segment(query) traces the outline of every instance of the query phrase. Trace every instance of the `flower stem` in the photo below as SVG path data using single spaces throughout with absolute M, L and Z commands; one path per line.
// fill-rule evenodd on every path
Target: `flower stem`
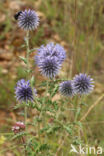
M 25 111 L 24 109 L 25 115 L 24 114 L 25 125 L 25 130 L 27 133 L 27 106 L 25 104 Z M 26 102 L 26 104 L 27 104 L 27 103 Z
M 29 45 L 29 31 L 27 31 L 25 42 L 26 42 L 26 50 L 27 48 L 26 53 L 26 58 L 27 62 L 26 66 L 27 64 L 26 69 L 27 74 L 26 77 L 27 81 L 29 78 L 29 50 L 30 52 Z M 25 126 L 25 131 L 27 134 L 27 100 L 25 106 L 24 110 L 24 114 Z M 27 141 L 27 137 L 25 137 L 25 144 Z M 25 156 L 27 152 L 25 148 Z M 26 146 L 25 147 L 26 149 Z
M 79 118 L 80 112 L 81 110 L 80 105 L 82 101 L 82 97 L 78 99 L 76 108 L 75 121 L 73 122 L 77 122 L 78 120 L 78 116 Z
M 29 76 L 29 50 L 30 52 L 29 43 L 29 31 L 27 31 L 26 38 L 26 46 L 27 50 L 26 54 L 27 66 L 27 80 Z

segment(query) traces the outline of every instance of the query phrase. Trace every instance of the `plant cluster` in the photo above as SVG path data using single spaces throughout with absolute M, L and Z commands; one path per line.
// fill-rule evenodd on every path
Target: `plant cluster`
M 25 42 L 27 50 L 26 57 L 19 57 L 25 63 L 26 67 L 26 79 L 22 79 L 18 81 L 15 90 L 15 96 L 18 102 L 16 108 L 24 108 L 24 121 L 19 121 L 11 128 L 14 133 L 13 139 L 19 138 L 21 141 L 21 146 L 24 147 L 24 151 L 25 155 L 32 156 L 38 155 L 45 156 L 53 156 L 56 148 L 56 152 L 60 151 L 61 146 L 56 143 L 55 145 L 51 143 L 51 137 L 59 138 L 59 132 L 63 138 L 65 134 L 64 143 L 65 139 L 69 138 L 68 142 L 77 145 L 82 141 L 80 135 L 80 130 L 82 126 L 80 119 L 80 115 L 81 109 L 83 102 L 82 100 L 84 95 L 90 94 L 93 91 L 94 85 L 93 79 L 88 75 L 84 73 L 80 73 L 71 80 L 65 80 L 57 79 L 56 77 L 61 69 L 62 65 L 66 58 L 66 53 L 64 49 L 60 44 L 48 43 L 46 46 L 42 45 L 37 49 L 37 53 L 34 57 L 34 61 L 42 75 L 48 79 L 41 83 L 39 87 L 44 87 L 46 90 L 41 98 L 38 94 L 38 88 L 37 91 L 34 87 L 34 76 L 32 76 L 32 71 L 30 67 L 29 57 L 32 52 L 34 52 L 34 49 L 30 49 L 29 44 L 29 38 L 30 40 L 29 32 L 35 29 L 39 26 L 39 18 L 37 14 L 34 10 L 29 9 L 29 10 L 20 11 L 14 16 L 17 21 L 19 27 L 23 29 L 26 33 Z M 37 110 L 37 114 L 30 122 L 29 118 L 33 109 Z M 60 92 L 60 100 L 53 100 L 53 97 Z M 66 155 L 68 155 L 70 151 L 70 147 L 68 150 Z M 68 116 L 72 115 L 72 119 Z M 69 111 L 66 115 L 66 113 L 69 109 Z M 54 138 L 54 142 L 58 142 L 55 140 Z

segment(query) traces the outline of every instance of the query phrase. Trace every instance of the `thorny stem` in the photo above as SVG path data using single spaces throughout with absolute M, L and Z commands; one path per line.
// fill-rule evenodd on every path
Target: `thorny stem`
M 75 117 L 75 121 L 73 122 L 77 123 L 78 122 L 78 118 L 80 115 L 81 109 L 81 105 L 83 100 L 83 96 L 82 96 L 80 97 L 79 97 L 78 101 L 76 114 Z M 79 125 L 78 127 L 77 131 L 78 129 L 78 134 L 79 138 L 81 138 L 80 135 L 81 127 Z
M 29 31 L 27 31 L 25 42 L 26 42 L 26 48 L 27 48 L 27 51 L 26 52 L 27 67 L 26 68 L 27 68 L 27 75 L 26 75 L 26 78 L 28 80 L 29 77 L 29 51 L 31 50 L 29 49 Z M 24 108 L 24 113 L 26 113 L 24 114 L 24 120 L 25 120 L 25 132 L 27 132 L 27 101 L 25 105 L 25 108 Z M 25 138 L 25 142 L 27 142 L 27 137 Z M 25 149 L 25 156 L 27 152 L 26 152 L 26 149 Z M 25 148 L 27 148 L 25 147 Z
M 29 76 L 29 51 L 30 53 L 29 44 L 29 31 L 27 31 L 26 38 L 26 46 L 27 50 L 26 54 L 27 66 L 27 80 Z
M 38 135 L 40 143 L 41 143 L 41 139 L 40 132 L 40 121 L 38 121 Z
M 81 111 L 80 105 L 82 102 L 82 97 L 79 97 L 76 110 L 77 110 L 75 116 L 75 121 L 73 122 L 77 122 L 78 118 L 80 114 L 80 109 Z M 81 99 L 81 103 L 80 101 Z
M 24 119 L 25 117 L 24 121 L 25 119 L 25 130 L 27 133 L 27 105 L 26 107 L 27 103 L 26 102 L 24 113 L 25 111 Z
M 47 81 L 46 85 L 46 89 L 44 101 L 43 105 L 45 105 L 43 107 L 45 108 L 46 107 L 47 99 L 46 97 L 48 96 L 49 83 L 48 79 Z M 42 114 L 44 118 L 43 119 L 43 125 L 45 128 L 46 124 L 46 117 L 44 109 Z M 45 143 L 47 139 L 47 135 L 45 135 Z

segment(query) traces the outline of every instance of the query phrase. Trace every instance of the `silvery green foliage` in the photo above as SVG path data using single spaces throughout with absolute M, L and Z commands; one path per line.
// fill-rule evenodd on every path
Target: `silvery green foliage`
M 17 138 L 21 137 L 24 142 L 22 142 L 22 144 L 24 143 L 25 153 L 28 155 L 38 155 L 42 154 L 42 151 L 46 151 L 44 152 L 44 156 L 47 155 L 49 156 L 51 150 L 50 146 L 48 144 L 48 136 L 46 140 L 45 139 L 47 137 L 44 137 L 45 142 L 41 143 L 41 136 L 45 136 L 51 134 L 53 137 L 55 133 L 56 133 L 58 137 L 58 131 L 62 133 L 68 133 L 65 135 L 71 139 L 74 134 L 75 131 L 78 126 L 81 128 L 81 124 L 79 121 L 77 122 L 78 115 L 80 114 L 80 108 L 75 108 L 73 114 L 75 111 L 75 122 L 68 121 L 70 120 L 65 115 L 64 111 L 67 110 L 65 103 L 65 98 L 58 100 L 54 100 L 54 98 L 59 88 L 59 91 L 63 96 L 72 97 L 70 101 L 74 109 L 74 104 L 78 102 L 73 100 L 77 93 L 81 95 L 90 93 L 93 89 L 94 87 L 93 83 L 93 79 L 85 74 L 81 73 L 80 74 L 75 76 L 73 80 L 67 80 L 62 82 L 58 85 L 59 80 L 55 79 L 53 82 L 52 78 L 55 78 L 58 74 L 66 57 L 66 53 L 63 47 L 59 44 L 55 44 L 51 42 L 45 46 L 46 45 L 41 45 L 38 49 L 34 59 L 42 75 L 51 79 L 51 80 L 43 82 L 40 86 L 44 91 L 44 87 L 46 89 L 42 95 L 34 99 L 34 94 L 36 97 L 36 89 L 31 89 L 34 85 L 34 81 L 33 76 L 29 82 L 29 80 L 27 81 L 23 79 L 19 80 L 15 88 L 16 99 L 21 102 L 20 105 L 24 106 L 24 116 L 25 122 L 17 122 L 12 128 L 13 132 L 18 136 L 14 137 Z M 36 29 L 39 24 L 39 19 L 37 14 L 35 11 L 28 9 L 30 10 L 21 11 L 16 14 L 15 18 L 16 20 L 17 18 L 19 27 L 27 31 L 26 40 L 26 45 L 27 49 L 26 58 L 20 56 L 20 59 L 25 63 L 26 67 L 26 71 L 27 75 L 26 79 L 33 75 L 32 74 L 29 64 L 29 56 L 31 49 L 29 49 L 29 30 L 31 30 Z M 34 109 L 38 112 L 34 119 L 27 123 L 27 119 L 30 112 L 26 109 L 29 108 L 28 110 L 30 110 Z M 36 132 L 36 139 L 34 135 L 33 134 L 29 132 L 28 128 L 29 124 L 33 126 Z M 79 145 L 80 141 L 79 140 L 75 139 L 75 140 Z M 26 135 L 28 131 L 29 135 L 29 137 L 26 136 Z M 79 96 L 78 95 L 78 100 L 80 100 Z M 23 130 L 23 133 L 19 133 L 22 132 Z M 77 126 L 74 125 L 76 124 Z

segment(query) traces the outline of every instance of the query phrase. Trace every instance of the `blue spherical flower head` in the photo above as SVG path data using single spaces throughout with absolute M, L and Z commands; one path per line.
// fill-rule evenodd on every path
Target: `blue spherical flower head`
M 83 94 L 87 94 L 91 93 L 94 87 L 93 83 L 94 83 L 92 78 L 89 76 L 88 76 L 85 74 L 80 73 L 80 74 L 75 76 L 73 80 L 74 88 L 74 89 L 76 93 L 82 95 Z
M 72 97 L 74 94 L 74 89 L 73 84 L 71 80 L 67 81 L 62 81 L 64 82 L 60 83 L 59 88 L 59 92 L 64 96 Z
M 47 57 L 49 58 L 46 58 L 42 60 L 39 62 L 38 61 L 38 66 L 40 70 L 40 71 L 42 74 L 43 75 L 46 77 L 51 78 L 51 79 L 55 77 L 58 73 L 61 67 L 61 66 L 57 61 L 55 58 L 53 58 Z
M 33 101 L 34 97 L 32 96 L 35 94 L 36 96 L 36 91 L 34 88 L 34 93 L 33 92 L 31 87 L 30 84 L 29 80 L 27 81 L 26 81 L 23 79 L 22 79 L 18 81 L 17 84 L 16 89 L 15 87 L 15 92 L 17 100 L 22 101 L 27 101 L 25 102 L 29 101 Z
M 54 43 L 50 43 L 45 46 L 43 44 L 38 50 L 38 52 L 36 56 L 35 57 L 36 64 L 37 64 L 40 69 L 41 73 L 45 76 L 49 78 L 51 78 L 55 77 L 58 73 L 66 56 L 66 54 L 64 48 L 58 44 L 55 45 Z
M 52 43 L 47 44 L 46 46 L 42 45 L 38 50 L 38 52 L 35 58 L 36 63 L 37 63 L 41 60 L 49 57 L 52 58 L 58 59 L 56 60 L 61 64 L 62 64 L 66 57 L 66 53 L 64 49 L 61 45 L 57 44 L 55 46 L 55 44 L 51 42 Z
M 18 17 L 18 23 L 19 27 L 25 30 L 31 30 L 36 29 L 39 24 L 39 18 L 37 14 L 34 10 L 29 10 L 31 9 L 23 11 L 22 11 Z

